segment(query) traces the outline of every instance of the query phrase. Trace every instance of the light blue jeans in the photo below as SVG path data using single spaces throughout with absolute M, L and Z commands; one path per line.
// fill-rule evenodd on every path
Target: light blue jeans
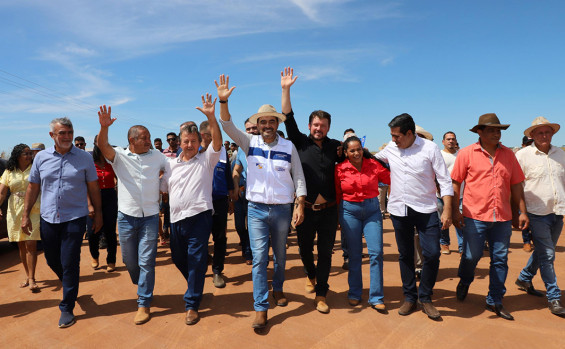
M 253 202 L 249 202 L 248 207 L 248 226 L 250 242 L 253 258 L 252 275 L 253 285 L 254 307 L 255 311 L 267 311 L 269 308 L 267 270 L 269 251 L 269 238 L 270 238 L 274 256 L 274 274 L 272 283 L 273 291 L 282 291 L 285 278 L 286 250 L 286 243 L 291 221 L 291 204 L 270 205 Z
M 342 201 L 340 204 L 340 222 L 347 242 L 349 257 L 349 265 L 348 280 L 349 286 L 348 299 L 361 300 L 363 286 L 362 279 L 362 256 L 363 244 L 362 239 L 364 234 L 367 246 L 370 262 L 370 277 L 369 304 L 373 305 L 378 304 L 383 304 L 384 293 L 383 292 L 383 238 L 382 217 L 378 197 L 377 197 L 358 202 Z
M 547 292 L 546 294 L 549 301 L 556 300 L 560 300 L 561 292 L 557 284 L 555 270 L 554 271 L 555 249 L 563 227 L 563 215 L 558 215 L 552 214 L 541 216 L 528 213 L 530 221 L 531 234 L 535 248 L 527 264 L 520 274 L 519 279 L 523 281 L 527 281 L 531 282 L 539 267 L 541 277 L 545 285 Z
M 159 218 L 158 214 L 145 217 L 134 217 L 118 212 L 118 221 L 119 239 L 121 247 L 123 261 L 130 275 L 132 282 L 138 285 L 138 307 L 150 307 L 153 296 L 153 292 L 155 280 L 155 264 L 157 247 Z
M 476 265 L 483 255 L 485 240 L 488 241 L 489 251 L 491 261 L 489 275 L 489 291 L 485 302 L 490 305 L 501 304 L 503 297 L 506 292 L 505 283 L 508 272 L 508 251 L 512 232 L 511 221 L 499 222 L 489 222 L 476 220 L 466 217 L 464 219 L 465 225 L 463 229 L 463 254 L 460 262 L 458 274 L 463 285 L 470 285 L 474 279 Z

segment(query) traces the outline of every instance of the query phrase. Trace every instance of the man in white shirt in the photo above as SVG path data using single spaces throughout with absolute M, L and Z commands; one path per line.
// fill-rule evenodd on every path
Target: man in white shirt
M 229 113 L 228 99 L 235 87 L 229 88 L 229 77 L 220 75 L 220 84 L 216 83 L 221 110 L 220 114 L 222 127 L 229 137 L 239 145 L 241 151 L 246 152 L 248 164 L 246 196 L 248 200 L 248 225 L 250 241 L 253 257 L 252 277 L 253 281 L 255 317 L 252 327 L 256 329 L 263 329 L 267 323 L 267 310 L 269 309 L 267 272 L 269 241 L 270 240 L 274 256 L 274 275 L 272 283 L 274 302 L 279 306 L 286 306 L 288 302 L 283 292 L 284 275 L 286 259 L 286 242 L 291 220 L 294 226 L 301 224 L 304 217 L 304 205 L 306 194 L 306 186 L 300 158 L 294 145 L 277 134 L 278 125 L 285 121 L 285 116 L 279 113 L 270 105 L 263 105 L 258 112 L 249 118 L 249 122 L 257 124 L 260 135 L 248 134 L 236 128 Z M 291 206 L 294 200 L 296 195 L 295 211 L 291 213 Z
M 532 282 L 538 268 L 547 291 L 546 295 L 549 303 L 549 308 L 552 313 L 559 316 L 565 316 L 565 309 L 560 302 L 561 292 L 557 284 L 554 266 L 555 248 L 563 227 L 563 216 L 565 212 L 565 151 L 551 144 L 552 137 L 560 128 L 560 124 L 550 123 L 545 117 L 537 117 L 529 128 L 524 131 L 525 136 L 532 137 L 534 143 L 518 151 L 516 157 L 523 171 L 526 178 L 524 182 L 524 196 L 535 248 L 527 264 L 521 272 L 516 282 L 519 288 L 530 294 L 542 297 L 542 293 L 534 289 Z
M 208 242 L 212 228 L 212 219 L 213 205 L 212 194 L 214 169 L 220 157 L 220 150 L 224 151 L 222 147 L 222 138 L 220 129 L 215 117 L 215 106 L 216 98 L 212 103 L 211 95 L 207 95 L 205 100 L 203 96 L 203 106 L 198 108 L 208 119 L 208 126 L 206 131 L 210 133 L 211 143 L 204 152 L 198 152 L 203 138 L 195 125 L 184 126 L 180 132 L 180 145 L 182 152 L 179 157 L 168 161 L 161 183 L 161 192 L 169 193 L 171 212 L 171 250 L 172 260 L 187 281 L 187 289 L 184 296 L 186 313 L 185 324 L 190 325 L 196 324 L 200 319 L 198 311 L 202 297 L 207 267 Z
M 423 311 L 432 319 L 436 320 L 441 318 L 439 311 L 433 306 L 431 297 L 438 273 L 440 252 L 439 241 L 441 224 L 442 229 L 448 229 L 451 223 L 451 201 L 453 194 L 452 182 L 439 149 L 435 143 L 417 136 L 414 120 L 409 114 L 404 113 L 394 118 L 389 124 L 392 140 L 384 149 L 374 156 L 389 163 L 391 171 L 391 189 L 387 208 L 391 216 L 395 232 L 399 253 L 399 260 L 405 300 L 399 310 L 399 315 L 408 315 L 417 309 L 417 301 L 421 304 Z M 418 230 L 424 259 L 419 290 L 417 289 L 414 265 L 414 228 Z M 440 222 L 437 213 L 436 178 L 439 184 L 440 194 L 446 204 Z
M 160 171 L 164 170 L 167 159 L 160 151 L 151 149 L 151 139 L 149 131 L 146 127 L 139 125 L 132 126 L 128 132 L 128 139 L 129 145 L 127 149 L 110 146 L 108 142 L 108 129 L 116 119 L 111 117 L 111 107 L 100 106 L 99 119 L 101 127 L 98 137 L 98 146 L 106 159 L 111 164 L 118 179 L 118 229 L 123 261 L 134 284 L 138 285 L 138 310 L 134 320 L 137 325 L 145 323 L 150 320 L 150 307 L 153 296 L 155 277 L 155 264 L 158 236 L 159 214 L 159 179 Z
M 451 174 L 455 161 L 457 154 L 457 144 L 458 144 L 455 133 L 451 131 L 447 131 L 443 136 L 442 143 L 444 147 L 441 151 L 441 154 L 444 160 L 449 173 Z M 441 253 L 449 255 L 451 253 L 449 248 L 450 242 L 449 229 L 441 229 L 440 241 Z M 463 238 L 461 229 L 455 227 L 457 237 L 458 245 L 458 250 L 461 255 L 462 252 L 462 244 Z M 438 206 L 440 214 L 443 212 L 443 203 L 438 193 Z

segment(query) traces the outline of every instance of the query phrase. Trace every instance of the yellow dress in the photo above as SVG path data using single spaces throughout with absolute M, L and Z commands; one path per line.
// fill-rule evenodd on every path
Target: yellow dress
M 33 230 L 30 236 L 21 232 L 21 220 L 24 209 L 24 199 L 28 184 L 28 179 L 31 169 L 31 165 L 23 172 L 16 168 L 14 171 L 5 170 L 0 180 L 0 183 L 6 186 L 10 189 L 11 194 L 8 200 L 8 208 L 4 215 L 7 220 L 7 228 L 10 242 L 16 242 L 30 240 L 40 240 L 40 199 L 39 197 L 32 209 L 30 216 Z

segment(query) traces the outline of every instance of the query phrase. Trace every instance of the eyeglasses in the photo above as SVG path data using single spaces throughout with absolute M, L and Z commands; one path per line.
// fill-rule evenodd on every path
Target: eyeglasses
M 85 143 L 75 143 L 75 146 L 79 147 L 80 146 L 84 146 L 87 144 Z
M 24 156 L 31 156 L 34 154 L 30 151 L 28 152 L 22 152 L 21 154 Z
M 176 137 L 174 138 L 169 138 L 168 137 L 167 142 L 176 141 L 177 138 Z

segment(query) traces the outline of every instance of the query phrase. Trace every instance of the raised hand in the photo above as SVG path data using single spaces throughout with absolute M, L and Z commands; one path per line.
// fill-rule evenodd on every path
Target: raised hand
M 100 106 L 100 111 L 98 112 L 99 120 L 101 127 L 107 127 L 111 126 L 116 119 L 111 117 L 111 105 L 110 107 L 109 105 L 107 109 L 105 104 L 104 106 Z
M 202 95 L 202 100 L 203 106 L 201 107 L 195 107 L 204 114 L 210 119 L 211 118 L 215 118 L 215 105 L 217 98 L 214 98 L 214 100 L 212 103 L 212 95 L 207 93 L 206 92 L 206 96 Z
M 281 72 L 281 87 L 284 89 L 290 88 L 294 83 L 296 81 L 297 77 L 293 77 L 293 68 L 287 67 L 282 71 Z
M 227 75 L 222 74 L 219 78 L 220 82 L 219 85 L 216 80 L 214 80 L 215 86 L 216 84 L 218 97 L 221 101 L 227 101 L 235 87 L 235 86 L 229 88 L 229 76 Z

